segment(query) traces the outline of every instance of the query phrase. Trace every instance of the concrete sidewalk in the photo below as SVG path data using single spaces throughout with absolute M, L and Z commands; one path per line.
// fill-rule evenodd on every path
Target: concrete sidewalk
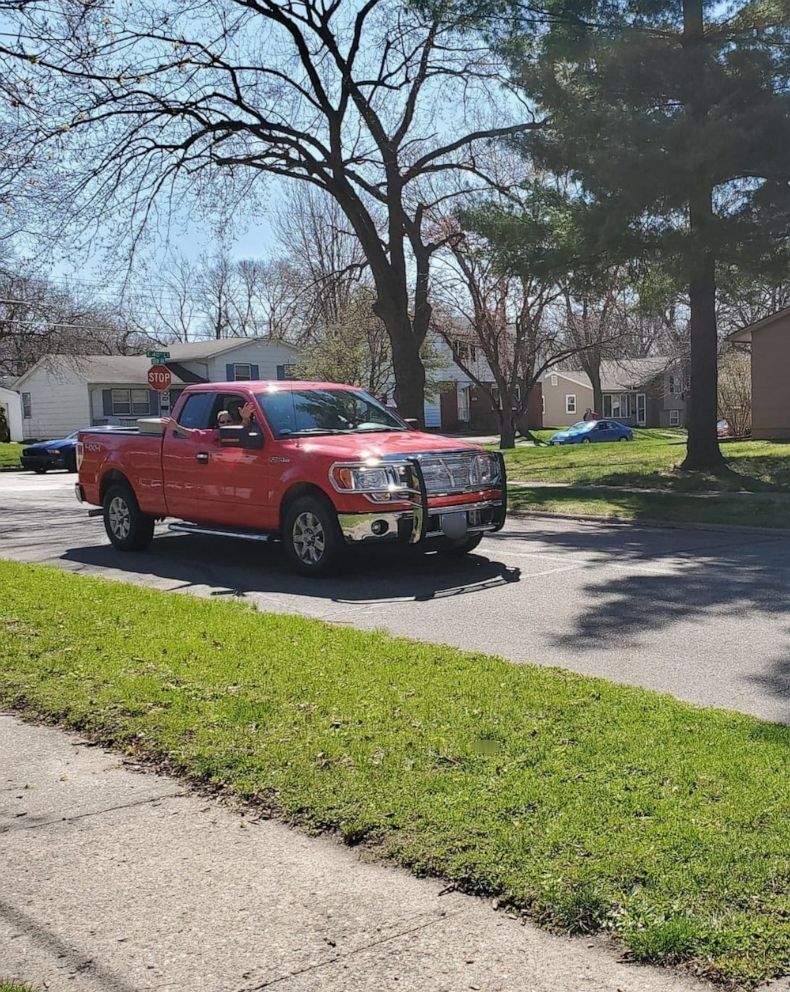
M 356 853 L 326 838 L 310 839 L 276 822 L 251 822 L 221 803 L 188 793 L 178 781 L 127 767 L 121 758 L 53 729 L 30 726 L 0 713 L 0 976 L 20 979 L 52 992 L 138 992 L 169 989 L 187 992 L 247 992 L 274 987 L 283 992 L 393 990 L 420 992 L 619 992 L 697 992 L 706 987 L 672 973 L 619 963 L 616 949 L 606 942 L 552 937 L 493 911 L 490 902 L 443 891 L 441 882 L 416 879 L 399 870 L 362 861 Z

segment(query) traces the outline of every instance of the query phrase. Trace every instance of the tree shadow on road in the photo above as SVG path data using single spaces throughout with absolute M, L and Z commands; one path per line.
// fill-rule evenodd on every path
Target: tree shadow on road
M 728 641 L 723 627 L 721 644 L 722 670 L 726 669 L 731 653 L 737 652 L 753 660 L 753 669 L 738 675 L 745 694 L 758 688 L 785 704 L 782 720 L 790 720 L 790 538 L 780 535 L 753 535 L 708 531 L 694 531 L 602 524 L 578 527 L 534 527 L 522 534 L 507 534 L 508 542 L 522 538 L 527 544 L 536 543 L 548 551 L 582 554 L 589 579 L 584 585 L 582 601 L 570 625 L 566 622 L 554 642 L 569 653 L 580 655 L 605 648 L 627 655 L 638 648 L 649 634 L 669 630 L 677 624 L 715 625 L 739 616 L 746 620 L 737 644 Z M 693 629 L 688 641 L 688 665 L 694 665 Z M 612 581 L 612 567 L 622 566 L 622 582 Z M 785 638 L 788 646 L 776 654 L 776 641 Z M 761 648 L 761 635 L 768 631 L 772 636 Z M 488 545 L 494 555 L 497 542 L 491 540 Z

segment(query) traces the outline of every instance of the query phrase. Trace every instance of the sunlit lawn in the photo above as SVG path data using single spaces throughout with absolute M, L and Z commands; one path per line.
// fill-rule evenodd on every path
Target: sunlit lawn
M 790 444 L 762 441 L 740 441 L 723 443 L 722 449 L 727 461 L 727 471 L 717 474 L 681 471 L 680 466 L 685 456 L 685 437 L 677 432 L 641 431 L 633 442 L 617 442 L 551 447 L 521 447 L 505 452 L 509 479 L 530 482 L 646 488 L 678 492 L 711 491 L 745 491 L 790 490 Z M 541 438 L 551 436 L 551 431 L 536 432 Z
M 312 831 L 335 830 L 350 844 L 368 843 L 371 854 L 499 900 L 555 931 L 577 933 L 612 932 L 634 960 L 685 964 L 706 975 L 748 988 L 790 970 L 790 779 L 790 728 L 723 711 L 697 708 L 663 695 L 573 674 L 290 616 L 261 614 L 241 604 L 200 600 L 0 560 L 0 704 L 78 729 L 114 747 L 167 762 L 174 769 Z
M 20 458 L 23 446 L 22 444 L 12 443 L 0 443 L 0 471 L 7 469 L 14 469 L 20 467 Z M 0 992 L 2 992 L 2 986 L 0 986 Z

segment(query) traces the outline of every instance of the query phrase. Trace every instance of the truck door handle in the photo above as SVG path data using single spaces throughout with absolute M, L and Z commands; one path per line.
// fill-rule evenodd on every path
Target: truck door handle
M 202 464 L 205 464 L 209 462 L 209 456 L 208 452 L 198 452 L 195 457 L 196 457 L 196 461 Z

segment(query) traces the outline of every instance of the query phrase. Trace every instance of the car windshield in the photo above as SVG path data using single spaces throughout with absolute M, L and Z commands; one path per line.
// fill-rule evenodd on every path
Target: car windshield
M 576 423 L 567 429 L 569 433 L 578 433 L 589 429 L 596 423 L 593 421 L 582 421 Z
M 269 425 L 277 438 L 355 433 L 369 433 L 387 431 L 403 431 L 408 429 L 402 422 L 371 397 L 360 391 L 344 389 L 312 389 L 296 390 L 274 389 L 256 395 Z

